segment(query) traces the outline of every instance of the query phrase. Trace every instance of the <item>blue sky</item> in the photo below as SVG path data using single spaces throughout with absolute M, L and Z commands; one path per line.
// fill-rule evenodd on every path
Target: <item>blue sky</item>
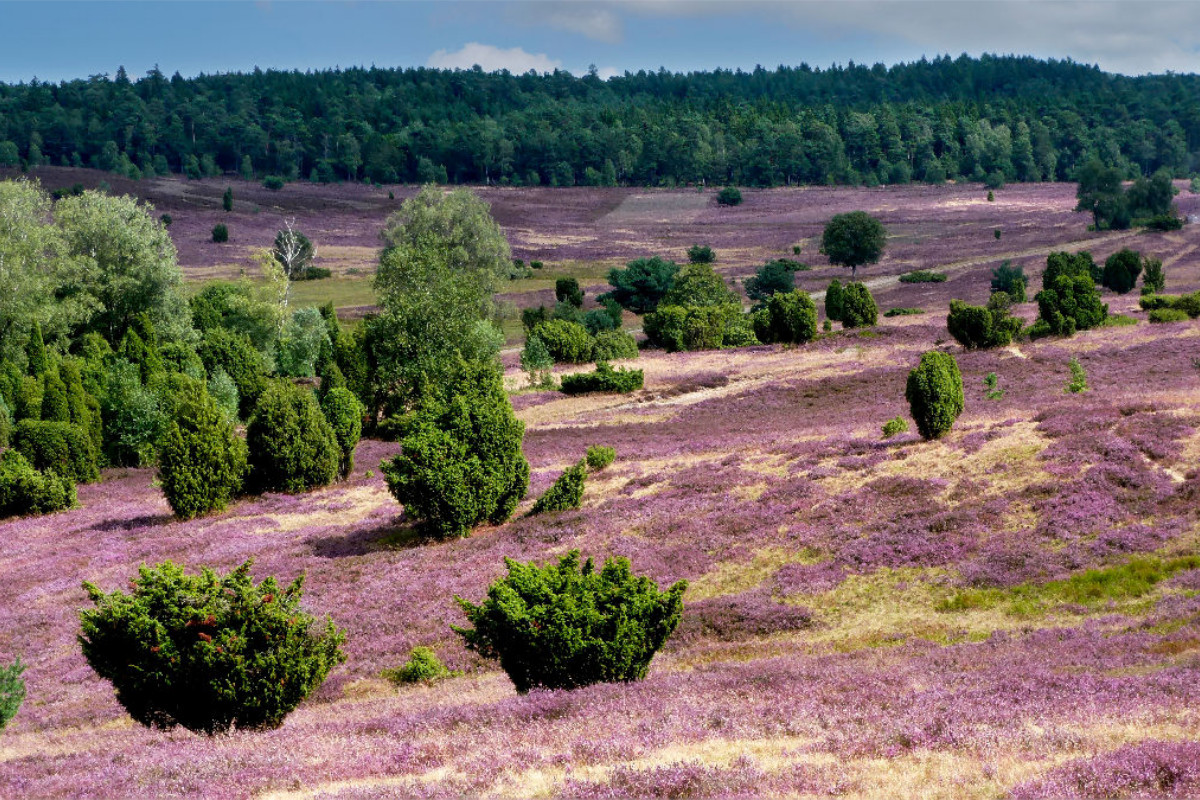
M 168 75 L 270 68 L 307 69 L 357 65 L 471 67 L 583 71 L 593 64 L 605 75 L 641 69 L 695 70 L 719 67 L 751 69 L 756 65 L 898 62 L 941 54 L 1018 53 L 1078 60 L 1128 74 L 1165 71 L 1200 72 L 1200 2 L 1144 0 L 1074 1 L 1062 0 L 871 0 L 815 1 L 643 0 L 639 2 L 589 2 L 585 0 L 533 0 L 525 2 L 385 2 L 381 0 L 298 0 L 139 2 L 43 2 L 0 2 L 0 81 L 60 80 L 112 72 L 121 64 L 136 78 L 157 64 Z

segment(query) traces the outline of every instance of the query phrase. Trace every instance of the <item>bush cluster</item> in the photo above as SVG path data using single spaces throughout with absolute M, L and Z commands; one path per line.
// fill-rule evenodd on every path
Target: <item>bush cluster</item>
M 738 305 L 698 306 L 664 305 L 659 306 L 657 310 L 644 318 L 644 329 L 651 344 L 670 352 L 688 351 L 720 348 L 724 342 L 724 335 L 730 318 L 742 316 Z
M 905 396 L 910 405 L 911 414 L 922 437 L 928 440 L 939 438 L 949 431 L 964 407 L 964 392 L 961 374 L 953 356 L 939 351 L 929 351 L 922 355 L 918 366 L 911 371 L 907 380 Z
M 744 284 L 748 298 L 757 301 L 763 301 L 777 293 L 791 292 L 795 287 L 795 272 L 806 265 L 786 259 L 775 259 L 758 268 L 755 275 L 747 279 Z
M 1051 253 L 1047 260 L 1047 267 L 1043 275 L 1043 289 L 1035 297 L 1039 307 L 1039 320 L 1031 334 L 1036 336 L 1045 333 L 1070 336 L 1077 331 L 1097 327 L 1106 319 L 1108 311 L 1107 306 L 1101 303 L 1094 284 L 1104 276 L 1087 251 L 1075 254 L 1061 252 Z
M 598 361 L 594 373 L 580 373 L 563 376 L 561 380 L 561 391 L 569 395 L 591 393 L 629 393 L 642 388 L 644 384 L 644 371 L 639 369 L 635 370 L 622 368 L 614 369 L 606 361 Z
M 1150 311 L 1148 316 L 1151 323 L 1167 323 L 1185 321 L 1189 320 L 1189 315 L 1184 310 L 1173 308 L 1161 308 Z
M 593 358 L 597 361 L 627 360 L 636 359 L 639 354 L 637 342 L 631 334 L 617 330 L 601 331 L 595 336 L 593 350 Z
M 918 270 L 902 274 L 898 280 L 903 283 L 938 283 L 945 282 L 948 278 L 947 274 L 926 270 Z
M 314 618 L 300 608 L 303 577 L 282 588 L 272 576 L 255 585 L 249 574 L 251 561 L 222 576 L 204 568 L 200 575 L 186 575 L 182 568 L 168 561 L 154 567 L 142 566 L 129 594 L 118 590 L 106 595 L 88 581 L 82 585 L 96 608 L 81 611 L 81 643 L 84 657 L 99 676 L 111 682 L 119 702 L 135 720 L 146 726 L 169 728 L 178 725 L 194 731 L 212 734 L 234 728 L 256 730 L 278 728 L 286 715 L 323 682 L 330 669 L 343 661 L 344 634 L 327 618 L 322 630 L 313 632 Z
M 97 457 L 92 440 L 87 431 L 69 422 L 56 422 L 28 419 L 23 419 L 15 427 L 12 439 L 13 448 L 23 455 L 36 470 L 54 472 L 77 483 L 91 483 L 100 479 Z
M 486 657 L 496 658 L 522 695 L 534 688 L 570 689 L 600 682 L 641 680 L 646 673 L 653 656 L 679 624 L 687 582 L 681 580 L 662 593 L 650 578 L 634 576 L 627 558 L 608 559 L 597 573 L 590 558 L 581 565 L 578 551 L 571 551 L 557 563 L 540 567 L 507 559 L 508 575 L 492 584 L 484 601 L 478 605 L 456 597 L 472 628 L 455 628 L 468 647 Z
M 538 324 L 533 330 L 531 336 L 540 339 L 553 360 L 557 363 L 586 363 L 592 360 L 594 343 L 586 328 L 581 324 L 560 319 L 552 319 Z
M 765 307 L 754 314 L 754 333 L 758 340 L 764 343 L 785 343 L 802 344 L 817 338 L 817 312 L 815 304 L 806 292 L 799 290 L 793 290 L 785 293 L 774 293 L 767 301 Z
M 1017 318 L 1010 316 L 1003 302 L 994 308 L 969 305 L 959 300 L 951 300 L 949 308 L 947 327 L 951 335 L 966 349 L 983 349 L 1008 345 L 1021 330 L 1021 321 Z
M 77 500 L 75 483 L 69 478 L 52 471 L 43 472 L 36 470 L 18 451 L 10 449 L 0 455 L 0 517 L 48 513 L 73 507 Z

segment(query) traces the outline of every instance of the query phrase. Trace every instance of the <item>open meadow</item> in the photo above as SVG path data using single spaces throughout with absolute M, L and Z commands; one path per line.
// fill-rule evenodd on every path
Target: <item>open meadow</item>
M 1168 293 L 1200 291 L 1200 224 L 1172 232 L 1089 232 L 1072 184 L 1014 184 L 995 195 L 977 185 L 746 190 L 742 206 L 718 207 L 713 190 L 479 188 L 518 257 L 547 265 L 500 296 L 518 308 L 554 303 L 554 276 L 577 275 L 591 308 L 609 267 L 649 254 L 685 261 L 690 244 L 712 245 L 718 271 L 739 284 L 766 260 L 792 257 L 811 265 L 795 282 L 818 298 L 831 278 L 849 275 L 817 253 L 822 227 L 835 212 L 868 210 L 889 232 L 885 258 L 858 271 L 881 310 L 878 326 L 828 332 L 809 344 L 673 353 L 644 349 L 645 388 L 630 395 L 580 395 L 528 390 L 515 347 L 502 353 L 532 472 L 529 495 L 511 521 L 448 542 L 420 539 L 388 490 L 378 465 L 400 445 L 364 439 L 349 479 L 305 494 L 250 497 L 213 516 L 177 521 L 149 469 L 106 469 L 102 482 L 80 486 L 78 509 L 0 523 L 0 654 L 23 654 L 29 698 L 0 738 L 0 798 L 198 797 L 202 798 L 551 797 L 1184 797 L 1200 795 L 1200 321 L 1150 324 L 1135 292 L 1102 299 L 1135 323 L 966 352 L 946 332 L 949 300 L 987 301 L 992 270 L 1006 259 L 1024 267 L 1036 292 L 1048 252 L 1089 249 L 1098 261 L 1124 246 L 1163 259 Z M 250 557 L 255 576 L 305 577 L 304 607 L 346 629 L 346 662 L 276 730 L 215 735 L 146 729 L 132 720 L 81 656 L 77 637 L 86 579 L 108 591 L 125 586 L 139 564 L 172 561 L 229 570 Z M 542 563 L 576 549 L 596 558 L 620 554 L 661 586 L 687 579 L 683 620 L 642 681 L 518 695 L 498 665 L 467 650 L 450 627 L 465 622 L 454 596 L 479 601 L 509 558 Z M 298 302 L 334 302 L 349 319 L 368 312 L 382 222 L 414 188 L 288 184 L 280 193 L 235 180 L 127 179 L 53 167 L 37 171 L 45 189 L 104 179 L 169 214 L 180 263 L 189 281 L 237 277 L 286 216 L 295 218 L 335 277 L 300 285 Z M 883 440 L 879 429 L 889 418 L 908 415 L 904 380 L 925 350 L 953 352 L 964 375 L 965 409 L 946 438 L 925 442 L 914 432 Z M 525 518 L 523 511 L 592 444 L 615 447 L 616 463 L 589 479 L 581 510 Z M 419 645 L 431 645 L 456 676 L 431 685 L 397 687 L 380 675 Z M 901 284 L 899 275 L 919 268 L 946 272 L 944 283 Z M 1086 369 L 1089 391 L 1066 393 L 1072 356 Z M 1200 214 L 1200 194 L 1177 196 L 1182 215 Z M 209 241 L 215 222 L 229 224 L 229 244 Z M 986 374 L 995 372 L 1002 397 L 985 397 Z M 1028 325 L 1038 313 L 1030 302 L 1013 309 Z M 220 210 L 226 184 L 234 188 L 234 212 Z M 926 313 L 883 318 L 892 307 L 920 308 Z

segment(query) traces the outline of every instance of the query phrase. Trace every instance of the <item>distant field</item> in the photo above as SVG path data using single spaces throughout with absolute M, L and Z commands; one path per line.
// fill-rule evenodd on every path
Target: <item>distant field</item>
M 646 388 L 627 397 L 528 391 L 513 348 L 503 358 L 533 477 L 519 514 L 592 444 L 614 446 L 617 462 L 589 480 L 581 510 L 514 520 L 448 543 L 420 541 L 378 471 L 398 444 L 364 441 L 349 481 L 305 495 L 249 498 L 213 518 L 175 522 L 150 470 L 114 470 L 79 491 L 81 507 L 55 516 L 0 523 L 0 653 L 21 652 L 29 663 L 29 700 L 0 739 L 0 797 L 170 797 L 245 798 L 753 796 L 881 798 L 1180 797 L 1200 793 L 1200 572 L 1189 557 L 1200 555 L 1200 321 L 1150 325 L 1134 293 L 1102 299 L 1137 323 L 984 351 L 963 351 L 945 330 L 949 299 L 985 300 L 992 267 L 1009 258 L 1037 279 L 1049 250 L 1090 248 L 1099 260 L 1125 245 L 1164 259 L 1168 292 L 1200 291 L 1200 225 L 1169 233 L 1089 233 L 1069 185 L 1007 186 L 988 204 L 981 186 L 747 191 L 744 206 L 723 210 L 695 191 L 483 189 L 519 257 L 555 264 L 500 297 L 517 305 L 547 302 L 554 274 L 570 273 L 597 289 L 608 266 L 645 254 L 682 258 L 693 242 L 715 246 L 725 273 L 738 279 L 802 242 L 800 284 L 816 292 L 845 273 L 817 256 L 815 239 L 829 214 L 861 207 L 880 215 L 892 234 L 885 260 L 860 272 L 880 306 L 925 308 L 860 332 L 836 330 L 809 344 L 673 354 L 647 350 L 631 365 L 645 370 Z M 306 576 L 305 605 L 348 629 L 347 662 L 277 730 L 207 737 L 137 727 L 83 661 L 75 639 L 84 578 L 107 590 L 123 587 L 138 563 L 170 560 L 229 568 L 253 556 L 255 575 Z M 543 562 L 576 547 L 591 556 L 624 555 L 661 585 L 687 578 L 684 620 L 641 682 L 519 696 L 498 666 L 468 651 L 449 627 L 464 621 L 453 596 L 479 600 L 508 557 Z M 390 206 L 385 189 L 296 185 L 273 197 L 235 183 L 235 197 L 276 202 L 348 269 L 363 259 Z M 881 424 L 907 412 L 906 374 L 929 348 L 953 353 L 962 369 L 967 407 L 947 437 L 928 443 L 909 432 L 884 441 Z M 460 678 L 398 689 L 380 676 L 418 645 L 431 645 Z M 223 182 L 174 183 L 178 232 L 212 227 Z M 297 285 L 297 301 L 363 307 L 366 275 Z M 179 246 L 185 270 L 197 276 L 221 263 L 208 245 L 191 238 Z M 900 284 L 897 276 L 917 268 L 947 272 L 944 284 Z M 1066 393 L 1072 356 L 1087 370 L 1090 392 Z M 984 377 L 995 372 L 1003 397 L 986 399 Z M 1200 211 L 1196 196 L 1179 195 L 1185 214 Z M 1015 310 L 1028 323 L 1037 313 L 1030 302 Z

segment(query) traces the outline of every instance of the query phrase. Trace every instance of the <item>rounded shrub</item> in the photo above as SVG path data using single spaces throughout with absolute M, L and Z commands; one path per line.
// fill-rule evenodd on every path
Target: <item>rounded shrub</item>
M 337 476 L 341 453 L 335 435 L 311 392 L 282 381 L 276 381 L 264 392 L 247 427 L 250 473 L 249 485 L 255 490 L 295 493 L 330 484 Z
M 135 721 L 150 727 L 169 728 L 177 726 L 212 735 L 232 728 L 258 730 L 277 728 L 291 711 L 324 681 L 330 669 L 345 660 L 341 648 L 346 636 L 327 618 L 321 630 L 313 631 L 315 619 L 300 608 L 303 576 L 282 588 L 272 576 L 255 585 L 249 574 L 249 561 L 223 576 L 205 567 L 199 575 L 185 575 L 183 568 L 170 562 L 151 567 L 142 565 L 127 594 L 119 590 L 106 594 L 87 581 L 82 585 L 96 608 L 81 611 L 81 644 L 84 657 L 96 673 L 113 684 L 117 699 Z
M 211 235 L 212 242 L 217 243 L 228 243 L 229 235 L 228 227 L 223 223 L 218 223 L 213 227 Z
M 581 504 L 586 480 L 587 468 L 585 461 L 581 461 L 563 472 L 543 495 L 535 503 L 529 514 L 534 515 L 544 513 L 578 509 Z
M 88 483 L 100 480 L 97 457 L 91 438 L 86 430 L 67 422 L 52 422 L 25 419 L 16 425 L 13 437 L 13 447 L 26 458 L 35 469 L 41 471 L 50 470 L 77 483 Z
M 589 469 L 593 471 L 600 471 L 613 463 L 617 454 L 613 447 L 598 445 L 588 446 L 585 457 L 585 461 Z
M 582 308 L 584 293 L 575 277 L 558 277 L 555 283 L 555 293 L 556 301 L 562 303 L 566 303 L 577 308 Z
M 937 439 L 949 431 L 964 407 L 964 392 L 961 374 L 954 358 L 949 354 L 937 351 L 929 351 L 922 355 L 918 366 L 911 371 L 907 380 L 905 396 L 909 403 L 912 416 L 922 437 L 926 439 Z
M 873 297 L 867 287 L 862 282 L 850 282 L 843 287 L 842 294 L 842 303 L 840 318 L 844 328 L 852 328 L 876 325 L 878 314 L 877 307 Z
M 687 253 L 689 262 L 695 264 L 704 264 L 716 262 L 716 255 L 714 251 L 710 246 L 697 244 L 689 247 Z
M 1104 267 L 1102 281 L 1103 286 L 1119 294 L 1125 294 L 1133 289 L 1142 271 L 1142 260 L 1139 252 L 1124 248 L 1109 256 L 1106 260 Z
M 362 405 L 351 391 L 344 387 L 332 387 L 321 400 L 321 408 L 336 438 L 340 452 L 338 473 L 340 478 L 346 478 L 353 469 L 355 450 L 361 436 L 363 411 Z
M 229 417 L 206 392 L 180 401 L 160 448 L 159 480 L 164 494 L 176 516 L 182 519 L 190 519 L 210 512 L 223 510 L 234 496 L 241 490 L 247 470 L 247 445 L 237 434 Z
M 39 472 L 18 452 L 10 449 L 0 455 L 0 517 L 48 513 L 73 507 L 77 500 L 75 483 L 69 478 L 54 472 Z
M 740 190 L 735 187 L 730 186 L 722 189 L 717 196 L 717 204 L 725 206 L 735 206 L 739 205 L 744 201 Z
M 558 363 L 587 363 L 593 359 L 593 339 L 581 324 L 559 319 L 552 319 L 537 325 L 532 334 L 542 340 L 554 361 Z
M 679 624 L 687 582 L 681 580 L 662 593 L 649 577 L 634 576 L 627 558 L 608 559 L 598 573 L 590 559 L 581 565 L 578 551 L 571 551 L 556 563 L 540 567 L 506 559 L 508 575 L 492 584 L 484 601 L 478 605 L 456 597 L 472 628 L 455 628 L 469 647 L 485 657 L 497 658 L 520 694 L 535 688 L 570 689 L 602 682 L 644 679 L 653 656 Z
M 593 358 L 597 361 L 629 360 L 638 358 L 639 352 L 636 339 L 630 334 L 617 330 L 599 332 L 595 337 L 593 351 Z
M 468 535 L 471 528 L 485 521 L 497 524 L 507 520 L 528 489 L 529 467 L 521 448 L 525 425 L 516 418 L 503 387 L 500 372 L 491 364 L 460 361 L 438 397 L 430 399 L 415 412 L 402 442 L 402 454 L 380 464 L 392 494 L 405 508 L 406 515 L 424 522 L 427 531 L 441 537 Z
M 433 648 L 425 646 L 417 646 L 411 650 L 409 660 L 399 668 L 383 670 L 382 677 L 397 684 L 430 683 L 455 675 L 438 658 Z
M 775 342 L 800 344 L 815 340 L 817 333 L 817 313 L 816 306 L 806 292 L 799 290 L 772 294 L 766 305 L 766 313 L 755 317 L 755 335 L 763 343 Z
M 882 432 L 883 438 L 891 438 L 895 436 L 908 431 L 909 427 L 907 420 L 900 416 L 896 416 L 885 423 L 882 427 Z

